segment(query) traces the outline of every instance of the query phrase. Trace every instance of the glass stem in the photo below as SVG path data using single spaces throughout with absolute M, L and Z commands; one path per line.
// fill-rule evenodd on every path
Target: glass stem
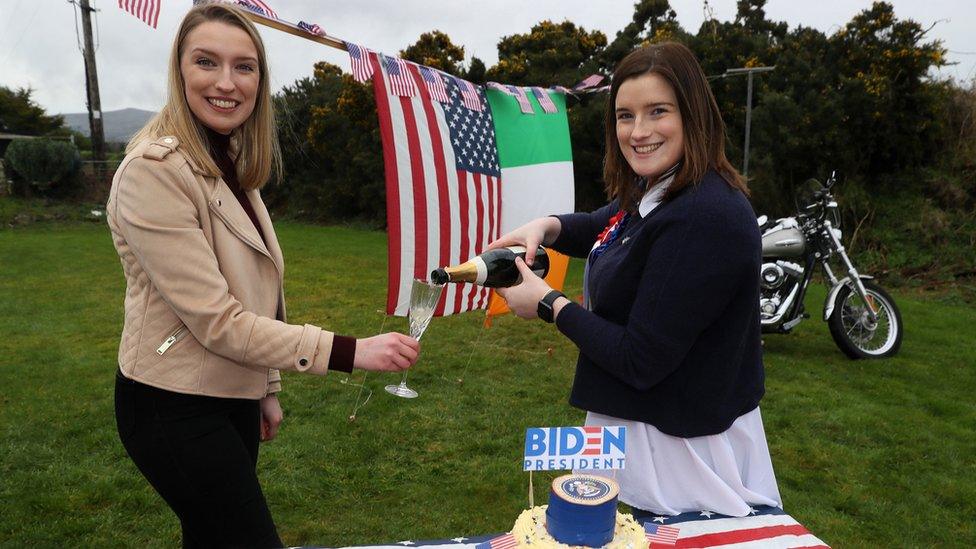
M 402 387 L 406 387 L 406 383 L 408 372 L 409 374 L 409 369 L 405 370 L 404 371 L 403 376 L 400 385 Z M 418 343 L 424 332 L 420 332 L 422 333 L 415 338 Z

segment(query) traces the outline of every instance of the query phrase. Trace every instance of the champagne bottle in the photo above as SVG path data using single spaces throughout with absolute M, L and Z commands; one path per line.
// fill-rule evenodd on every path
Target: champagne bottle
M 516 257 L 521 257 L 524 261 L 526 250 L 525 246 L 512 246 L 490 250 L 459 265 L 439 268 L 433 271 L 430 276 L 432 282 L 437 284 L 468 282 L 487 287 L 509 287 L 521 283 L 522 279 L 515 262 Z M 538 276 L 545 277 L 549 269 L 549 257 L 544 247 L 539 246 L 531 269 Z

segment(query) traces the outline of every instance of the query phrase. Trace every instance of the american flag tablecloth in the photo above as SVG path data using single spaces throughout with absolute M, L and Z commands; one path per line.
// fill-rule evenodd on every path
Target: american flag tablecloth
M 747 517 L 730 517 L 706 511 L 685 513 L 675 516 L 646 518 L 645 528 L 648 532 L 649 549 L 678 548 L 718 548 L 739 549 L 794 548 L 830 548 L 827 544 L 808 531 L 805 527 L 779 508 L 759 506 Z M 410 548 L 433 549 L 503 549 L 514 546 L 514 541 L 506 533 L 428 541 L 405 540 L 391 544 L 364 546 L 344 549 L 399 549 Z

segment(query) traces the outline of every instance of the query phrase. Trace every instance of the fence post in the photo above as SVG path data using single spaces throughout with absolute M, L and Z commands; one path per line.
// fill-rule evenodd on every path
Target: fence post
M 5 196 L 10 194 L 9 184 L 6 178 L 5 171 L 4 162 L 2 158 L 0 158 L 0 196 Z

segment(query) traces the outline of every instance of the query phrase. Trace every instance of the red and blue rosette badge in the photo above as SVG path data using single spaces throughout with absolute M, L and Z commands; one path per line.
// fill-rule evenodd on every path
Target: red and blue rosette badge
M 629 220 L 630 216 L 628 212 L 622 210 L 609 219 L 608 224 L 598 236 L 594 248 L 591 252 L 589 259 L 592 262 L 602 254 L 619 236 L 623 231 Z

